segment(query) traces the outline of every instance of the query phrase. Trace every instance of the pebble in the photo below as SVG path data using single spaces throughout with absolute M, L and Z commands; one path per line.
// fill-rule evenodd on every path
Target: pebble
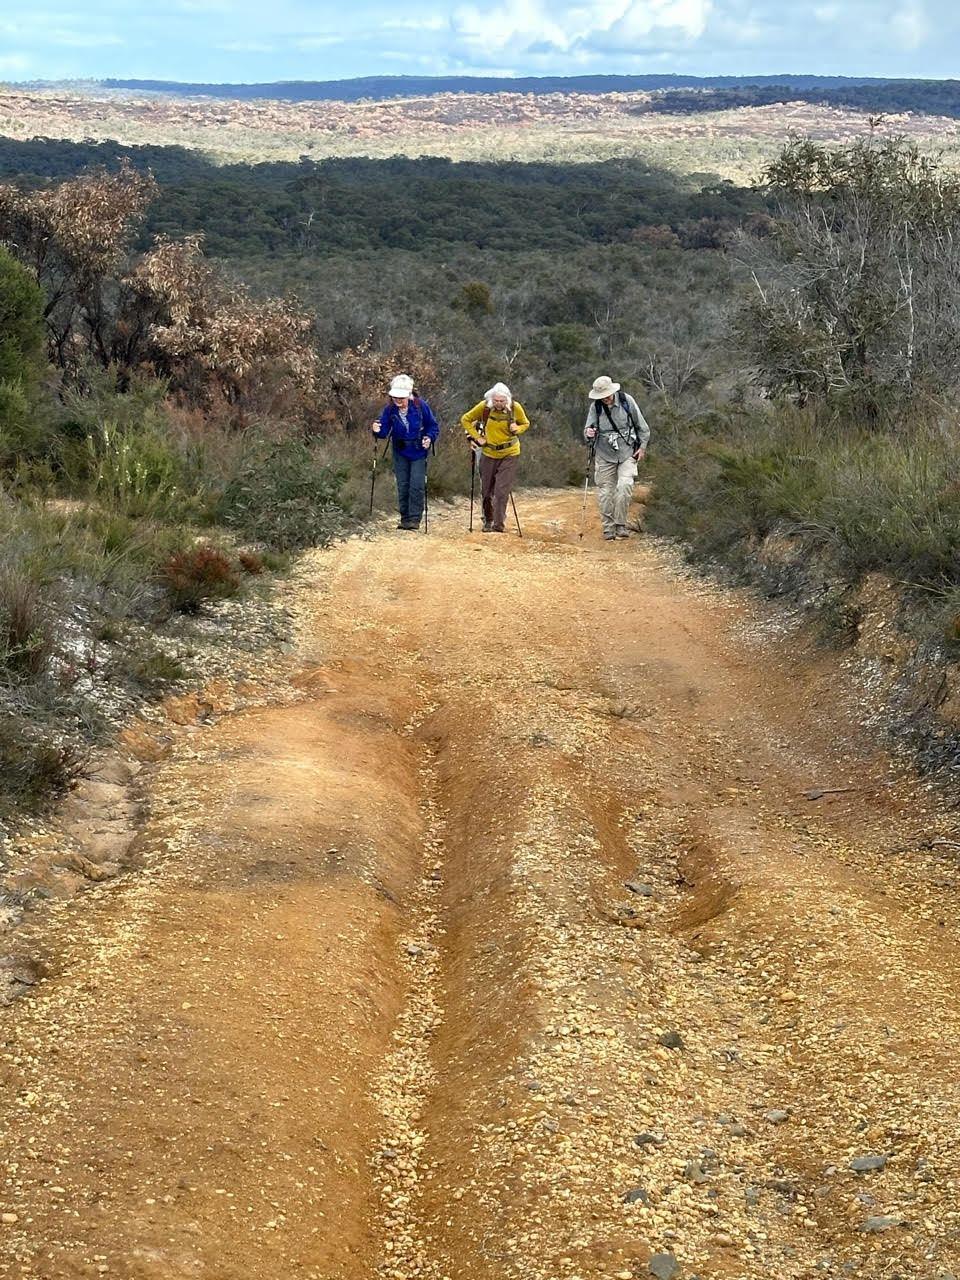
M 678 1261 L 672 1253 L 657 1253 L 651 1257 L 648 1268 L 651 1275 L 657 1280 L 672 1280 L 678 1270 Z
M 788 1111 L 779 1109 L 771 1109 L 764 1113 L 764 1118 L 770 1123 L 776 1125 L 782 1124 L 790 1118 L 790 1114 Z
M 864 1233 L 878 1233 L 904 1225 L 904 1219 L 896 1215 L 881 1215 L 867 1218 L 860 1228 Z
M 862 1173 L 882 1170 L 886 1165 L 888 1161 L 888 1156 L 884 1155 L 866 1155 L 853 1159 L 850 1163 L 850 1169 L 857 1173 Z
M 655 895 L 652 886 L 634 881 L 627 881 L 624 886 L 631 892 L 642 897 L 651 898 Z
M 646 1206 L 650 1201 L 650 1197 L 648 1192 L 644 1188 L 637 1187 L 629 1190 L 623 1195 L 622 1200 L 624 1204 L 631 1204 L 640 1203 Z
M 665 1048 L 672 1049 L 681 1050 L 685 1048 L 684 1042 L 680 1034 L 675 1029 L 664 1033 L 658 1036 L 658 1043 Z
M 658 1146 L 663 1144 L 665 1140 L 665 1135 L 660 1131 L 646 1131 L 635 1135 L 633 1140 L 635 1144 L 640 1147 L 653 1146 Z

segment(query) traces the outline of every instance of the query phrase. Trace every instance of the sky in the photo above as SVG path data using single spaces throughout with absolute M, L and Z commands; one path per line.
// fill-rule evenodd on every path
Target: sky
M 85 0 L 82 4 L 0 0 L 0 80 L 142 78 L 203 82 L 263 82 L 290 79 L 322 80 L 386 74 L 445 75 L 453 74 L 554 75 L 667 72 L 703 75 L 804 73 L 946 78 L 960 76 L 960 9 L 955 0 L 659 0 L 467 0 L 449 5 L 426 0 L 400 7 L 381 0 L 355 0 L 346 7 L 323 0 Z

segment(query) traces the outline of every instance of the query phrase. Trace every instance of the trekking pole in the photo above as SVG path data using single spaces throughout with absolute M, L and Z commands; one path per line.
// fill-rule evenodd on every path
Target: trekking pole
M 517 511 L 515 500 L 512 491 L 510 496 L 519 536 L 522 540 L 523 535 Z
M 473 533 L 473 519 L 475 495 L 476 469 L 477 469 L 476 458 L 476 450 L 472 444 L 470 448 L 471 456 L 471 474 L 470 501 L 469 532 Z
M 425 465 L 424 486 L 424 534 L 428 534 L 428 467 Z M 430 452 L 432 456 L 436 456 L 435 442 L 431 439 L 430 448 Z
M 374 506 L 374 495 L 378 461 L 378 449 L 379 441 L 375 438 L 373 448 L 373 454 L 371 476 L 371 482 L 369 514 L 372 518 Z M 379 461 L 381 461 L 385 458 L 390 441 L 388 439 L 380 456 Z
M 584 536 L 587 497 L 591 470 L 593 465 L 595 450 L 595 444 L 592 444 L 589 455 L 585 478 L 583 500 L 581 513 L 580 528 L 578 537 L 581 542 Z

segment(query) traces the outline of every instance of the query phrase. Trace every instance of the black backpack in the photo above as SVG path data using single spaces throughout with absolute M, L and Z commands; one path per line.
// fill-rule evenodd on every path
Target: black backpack
M 638 448 L 640 436 L 639 426 L 634 417 L 625 392 L 620 388 L 616 394 L 617 399 L 627 418 L 634 438 L 634 442 L 625 439 L 624 435 L 615 424 L 609 406 L 602 400 L 597 400 L 597 425 L 599 430 L 601 408 L 605 414 L 614 432 L 632 448 Z

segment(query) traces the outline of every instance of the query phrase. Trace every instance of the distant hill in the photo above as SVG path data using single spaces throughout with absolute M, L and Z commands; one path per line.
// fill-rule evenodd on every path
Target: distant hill
M 674 89 L 725 89 L 749 86 L 783 86 L 798 90 L 817 91 L 892 83 L 871 78 L 788 75 L 743 77 L 727 76 L 705 78 L 690 76 L 662 74 L 658 75 L 600 75 L 561 77 L 525 77 L 521 78 L 384 76 L 328 81 L 295 81 L 247 84 L 213 84 L 131 79 L 108 79 L 98 83 L 108 89 L 236 99 L 267 99 L 297 101 L 333 100 L 338 101 L 379 100 L 450 93 L 488 94 L 502 92 L 543 94 L 562 93 L 600 95 L 613 92 L 660 91 Z

